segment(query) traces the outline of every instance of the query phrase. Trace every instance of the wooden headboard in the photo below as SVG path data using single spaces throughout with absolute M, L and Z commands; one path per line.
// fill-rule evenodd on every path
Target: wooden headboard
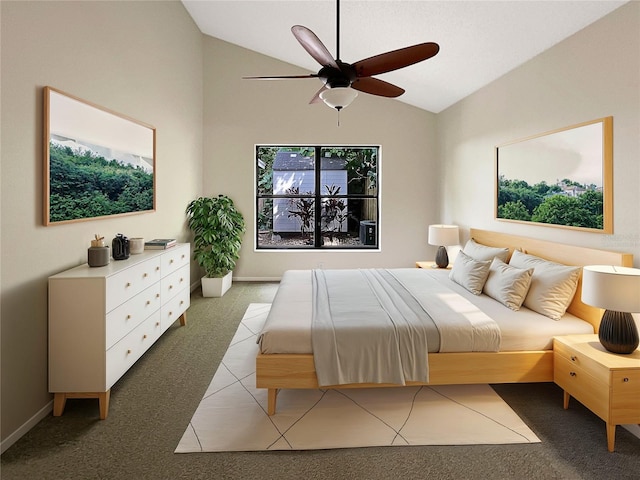
M 470 228 L 470 237 L 477 242 L 488 246 L 501 247 L 508 247 L 511 253 L 514 249 L 518 249 L 526 253 L 559 263 L 576 266 L 597 265 L 613 265 L 633 267 L 633 254 L 575 246 L 491 231 Z M 592 324 L 596 333 L 604 310 L 582 303 L 581 298 L 581 275 L 580 277 L 576 293 L 568 309 L 570 313 Z

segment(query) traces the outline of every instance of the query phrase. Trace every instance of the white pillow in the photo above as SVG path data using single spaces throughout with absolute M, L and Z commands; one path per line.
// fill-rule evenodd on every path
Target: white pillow
M 518 268 L 507 264 L 498 258 L 494 258 L 491 264 L 488 276 L 483 288 L 485 294 L 498 301 L 512 310 L 518 311 L 524 301 L 530 286 L 534 268 L 524 269 Z
M 555 320 L 561 319 L 572 300 L 576 290 L 581 267 L 568 266 L 549 261 L 536 256 L 514 251 L 509 263 L 512 266 L 525 269 L 532 268 L 534 269 L 529 290 L 524 301 L 523 305 L 528 308 Z
M 479 295 L 481 292 L 488 275 L 491 261 L 477 261 L 460 250 L 456 258 L 449 277 L 453 281 L 457 283 L 475 295 Z
M 484 261 L 489 260 L 490 262 L 494 258 L 498 258 L 506 263 L 509 255 L 509 249 L 505 248 L 491 247 L 480 244 L 469 238 L 463 249 L 464 252 L 476 260 Z

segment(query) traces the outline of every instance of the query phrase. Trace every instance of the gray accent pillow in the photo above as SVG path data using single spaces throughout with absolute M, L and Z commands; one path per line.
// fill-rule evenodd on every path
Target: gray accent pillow
M 491 264 L 488 276 L 483 288 L 484 293 L 514 311 L 518 311 L 524 301 L 530 286 L 534 268 L 524 269 L 518 268 L 510 265 L 495 257 Z
M 581 267 L 568 266 L 546 260 L 536 256 L 520 252 L 515 250 L 508 265 L 524 269 L 534 268 L 529 290 L 523 303 L 524 306 L 530 309 L 555 320 L 559 320 L 563 316 L 572 300 L 577 288 Z
M 491 261 L 479 261 L 474 259 L 460 250 L 457 256 L 449 276 L 451 280 L 460 285 L 475 295 L 480 295 L 485 282 L 489 273 Z
M 480 244 L 469 238 L 463 249 L 464 252 L 476 260 L 484 261 L 489 260 L 490 262 L 493 258 L 497 258 L 506 263 L 509 255 L 509 249 L 505 248 L 491 247 Z

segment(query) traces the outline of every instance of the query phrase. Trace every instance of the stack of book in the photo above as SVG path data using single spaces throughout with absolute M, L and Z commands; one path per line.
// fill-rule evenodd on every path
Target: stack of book
M 149 241 L 145 242 L 145 249 L 147 250 L 162 249 L 166 249 L 174 246 L 177 244 L 176 239 L 154 239 Z

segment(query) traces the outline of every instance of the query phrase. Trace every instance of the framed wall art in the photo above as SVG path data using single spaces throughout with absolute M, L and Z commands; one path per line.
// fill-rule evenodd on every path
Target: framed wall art
M 605 117 L 499 145 L 495 148 L 496 168 L 496 202 L 495 215 L 498 220 L 533 223 L 542 225 L 591 231 L 601 233 L 613 233 L 613 117 Z
M 51 225 L 154 211 L 156 204 L 155 186 L 156 130 L 151 126 L 86 101 L 51 87 L 44 87 L 44 183 L 43 207 L 44 225 Z

